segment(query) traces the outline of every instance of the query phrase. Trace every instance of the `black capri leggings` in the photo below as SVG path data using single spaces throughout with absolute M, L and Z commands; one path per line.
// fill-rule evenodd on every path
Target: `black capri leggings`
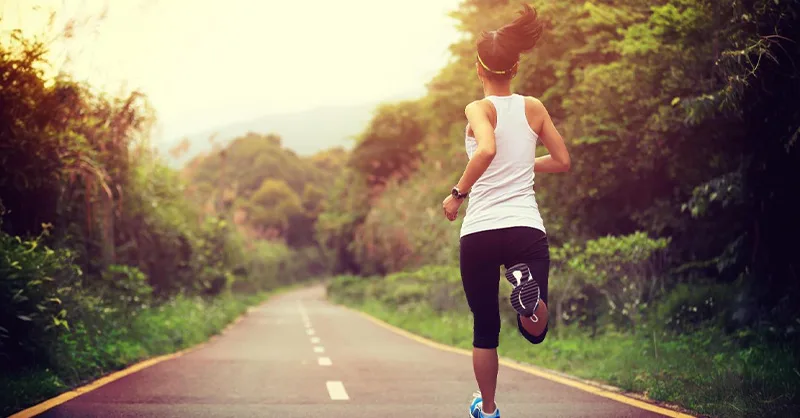
M 500 264 L 507 268 L 522 262 L 528 265 L 533 279 L 537 280 L 540 287 L 540 297 L 546 304 L 548 299 L 548 283 L 550 262 L 548 241 L 545 232 L 531 227 L 513 227 L 502 229 L 483 231 L 466 235 L 460 239 L 460 269 L 465 295 L 474 319 L 473 340 L 473 347 L 490 349 L 498 347 L 501 322 L 499 307 Z M 518 329 L 527 340 L 534 344 L 542 343 L 547 333 L 548 325 L 542 334 L 535 337 L 524 330 L 518 318 Z

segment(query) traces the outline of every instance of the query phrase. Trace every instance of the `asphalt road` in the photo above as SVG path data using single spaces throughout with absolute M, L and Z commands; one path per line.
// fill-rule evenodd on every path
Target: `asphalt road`
M 358 314 L 326 302 L 323 287 L 315 287 L 277 296 L 251 312 L 223 335 L 199 349 L 131 374 L 71 400 L 39 415 L 43 417 L 215 417 L 379 418 L 406 417 L 465 418 L 472 392 L 476 390 L 469 357 L 436 349 L 409 339 L 377 325 Z M 659 417 L 663 416 L 506 367 L 501 366 L 497 401 L 504 418 L 523 417 L 615 417 Z

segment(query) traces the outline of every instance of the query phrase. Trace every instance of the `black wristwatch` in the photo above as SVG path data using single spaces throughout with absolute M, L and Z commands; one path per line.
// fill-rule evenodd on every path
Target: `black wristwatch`
M 462 194 L 457 187 L 458 186 L 454 186 L 451 191 L 451 195 L 455 198 L 460 200 L 465 198 L 468 196 L 469 192 L 465 193 Z

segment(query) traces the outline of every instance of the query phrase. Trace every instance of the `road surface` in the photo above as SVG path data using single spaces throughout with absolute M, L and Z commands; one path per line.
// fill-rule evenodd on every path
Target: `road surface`
M 219 338 L 198 349 L 126 376 L 44 412 L 40 417 L 199 417 L 384 418 L 403 417 L 465 418 L 471 395 L 476 389 L 469 357 L 436 349 L 392 332 L 355 313 L 326 302 L 323 287 L 316 287 L 279 295 L 254 310 Z M 660 417 L 664 416 L 506 367 L 501 366 L 497 400 L 504 418 L 561 417 Z

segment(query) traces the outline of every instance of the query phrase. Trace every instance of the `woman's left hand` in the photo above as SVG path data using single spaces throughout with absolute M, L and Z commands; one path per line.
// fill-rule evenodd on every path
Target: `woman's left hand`
M 452 195 L 448 195 L 444 200 L 442 204 L 443 210 L 445 215 L 448 220 L 453 221 L 457 218 L 459 209 L 464 199 L 455 199 Z

